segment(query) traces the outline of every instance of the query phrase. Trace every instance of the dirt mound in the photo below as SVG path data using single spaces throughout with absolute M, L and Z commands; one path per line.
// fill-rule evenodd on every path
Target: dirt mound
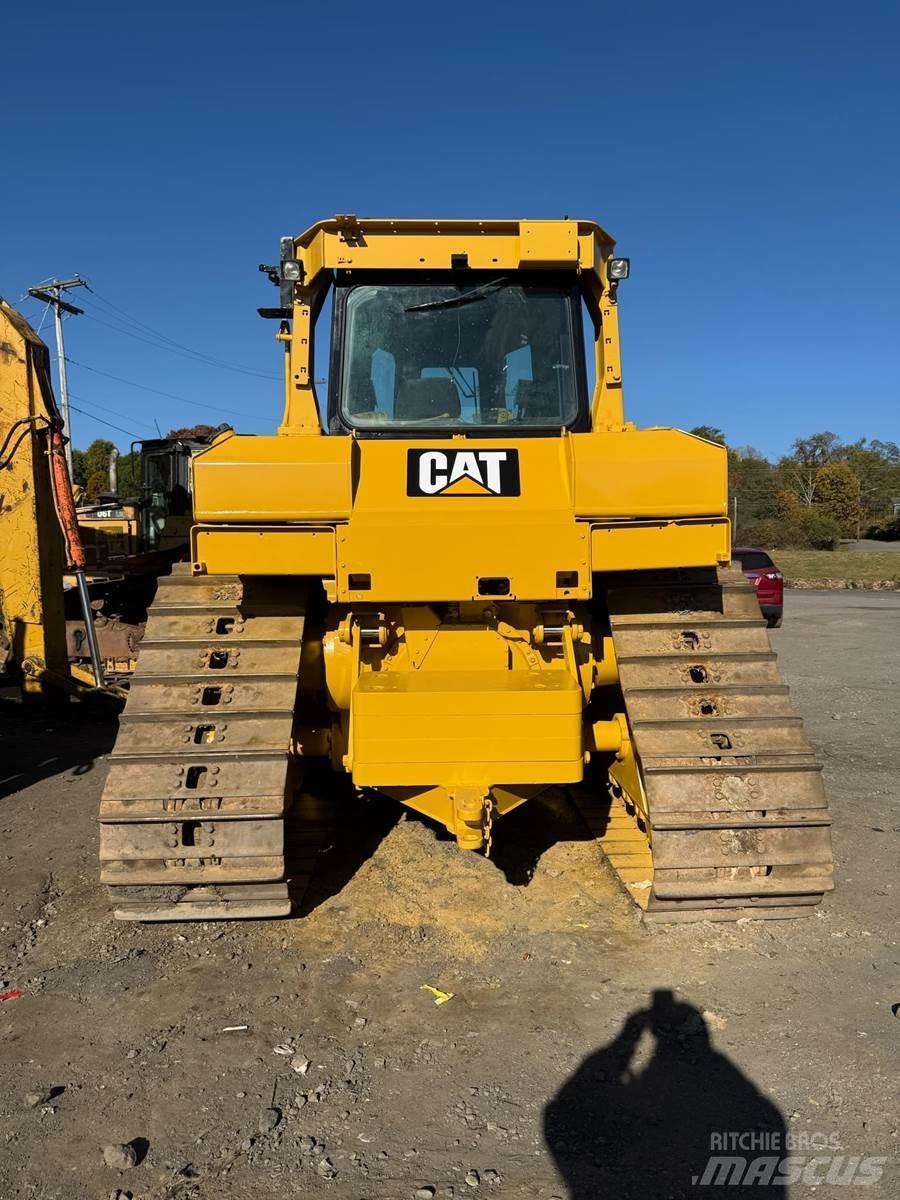
M 395 822 L 341 888 L 321 902 L 321 915 L 350 920 L 371 947 L 385 941 L 406 943 L 411 949 L 462 958 L 483 958 L 497 939 L 584 928 L 630 911 L 599 850 L 562 794 L 534 800 L 496 825 L 492 859 L 477 853 L 460 851 L 446 833 L 411 815 L 392 813 Z

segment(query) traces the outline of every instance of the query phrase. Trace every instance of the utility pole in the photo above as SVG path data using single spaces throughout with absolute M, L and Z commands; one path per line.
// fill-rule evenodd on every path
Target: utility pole
M 87 286 L 84 280 L 77 275 L 69 279 L 61 280 L 55 279 L 28 289 L 28 294 L 53 306 L 54 311 L 60 393 L 65 442 L 65 455 L 70 477 L 72 477 L 72 464 L 71 441 L 66 364 L 61 312 L 65 311 L 71 315 L 80 315 L 84 311 L 62 299 L 63 293 L 76 287 Z
M 858 490 L 857 501 L 856 528 L 856 539 L 858 543 L 861 539 L 861 526 L 862 504 L 862 489 L 861 478 L 857 475 L 857 486 Z

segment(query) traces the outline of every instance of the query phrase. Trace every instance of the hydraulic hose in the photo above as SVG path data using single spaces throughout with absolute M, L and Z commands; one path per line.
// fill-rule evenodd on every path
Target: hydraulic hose
M 57 511 L 65 542 L 68 563 L 75 576 L 95 682 L 98 688 L 103 688 L 105 681 L 93 619 L 89 592 L 85 573 L 86 559 L 78 525 L 73 493 L 65 455 L 65 440 L 60 429 L 53 425 L 50 430 L 50 458 L 52 479 Z

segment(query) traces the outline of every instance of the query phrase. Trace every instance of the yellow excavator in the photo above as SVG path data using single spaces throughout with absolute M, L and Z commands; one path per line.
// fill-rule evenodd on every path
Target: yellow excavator
M 548 788 L 567 789 L 646 917 L 667 921 L 803 915 L 832 887 L 830 820 L 819 765 L 789 700 L 751 586 L 731 563 L 725 449 L 672 428 L 638 429 L 624 418 L 617 296 L 630 268 L 604 229 L 589 221 L 359 219 L 345 214 L 281 241 L 280 262 L 262 268 L 279 288 L 279 304 L 260 313 L 277 321 L 285 366 L 285 413 L 275 436 L 220 435 L 192 460 L 194 515 L 189 563 L 160 580 L 101 804 L 101 869 L 119 918 L 145 920 L 286 915 L 299 877 L 310 866 L 320 818 L 303 789 L 304 761 L 326 757 L 360 789 L 375 789 L 446 827 L 465 851 L 489 850 L 497 819 Z M 314 324 L 330 293 L 332 322 L 327 398 L 315 394 Z M 306 865 L 295 875 L 284 852 L 288 816 Z
M 104 507 L 77 508 L 65 456 L 64 424 L 52 391 L 48 349 L 21 313 L 0 298 L 0 671 L 28 697 L 48 698 L 104 688 L 130 673 L 157 577 L 187 550 L 191 518 L 188 465 L 191 453 L 208 443 L 202 439 L 156 439 L 141 444 L 142 495 L 137 501 L 122 504 L 115 498 Z
M 0 673 L 20 686 L 25 698 L 55 698 L 81 690 L 84 684 L 96 689 L 102 687 L 103 676 L 85 570 L 86 565 L 66 460 L 62 420 L 52 392 L 48 349 L 24 317 L 0 297 Z M 72 669 L 67 651 L 63 572 L 70 571 L 81 614 L 84 637 L 84 664 Z

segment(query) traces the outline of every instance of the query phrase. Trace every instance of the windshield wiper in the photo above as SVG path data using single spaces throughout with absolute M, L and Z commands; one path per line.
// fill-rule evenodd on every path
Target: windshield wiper
M 404 312 L 419 312 L 464 305 L 473 302 L 479 301 L 492 292 L 507 285 L 509 277 L 501 277 L 456 296 L 424 303 L 404 308 Z

